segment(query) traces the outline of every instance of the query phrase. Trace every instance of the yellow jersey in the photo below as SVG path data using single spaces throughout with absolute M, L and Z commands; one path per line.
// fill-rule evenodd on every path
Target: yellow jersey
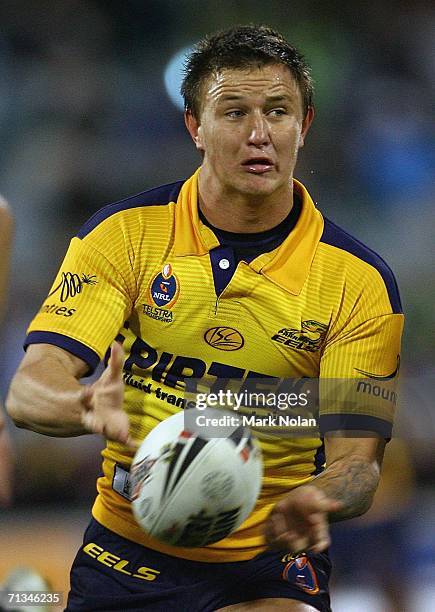
M 356 378 L 366 376 L 388 377 L 397 368 L 403 317 L 396 284 L 391 270 L 379 256 L 322 216 L 304 186 L 294 179 L 294 190 L 303 205 L 295 226 L 279 246 L 248 261 L 235 262 L 230 249 L 221 245 L 214 231 L 200 219 L 198 211 L 198 171 L 189 179 L 154 189 L 102 208 L 84 225 L 72 242 L 47 298 L 29 328 L 26 343 L 52 343 L 85 360 L 92 372 L 117 336 L 125 350 L 124 378 L 125 386 L 124 408 L 129 417 L 132 437 L 142 440 L 159 422 L 185 407 L 184 389 L 187 378 L 203 379 L 210 387 L 217 379 L 283 378 Z M 294 487 L 307 483 L 323 468 L 322 439 L 266 436 L 260 437 L 264 463 L 263 488 L 253 513 L 233 534 L 210 546 L 192 549 L 167 546 L 147 536 L 134 521 L 128 496 L 113 485 L 118 468 L 128 472 L 133 454 L 121 444 L 108 442 L 103 454 L 103 476 L 97 480 L 98 494 L 92 512 L 97 521 L 121 536 L 167 554 L 200 561 L 237 561 L 251 558 L 264 549 L 263 524 L 273 505 Z M 359 415 L 331 407 L 319 414 L 321 431 L 357 427 Z M 387 437 L 391 431 L 391 417 L 366 416 L 364 429 L 372 429 Z

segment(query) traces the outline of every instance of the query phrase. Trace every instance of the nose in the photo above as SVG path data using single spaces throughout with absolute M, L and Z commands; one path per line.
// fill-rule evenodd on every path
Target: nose
M 248 143 L 257 147 L 267 146 L 270 142 L 270 138 L 269 127 L 266 117 L 260 112 L 253 114 L 249 123 L 249 130 Z

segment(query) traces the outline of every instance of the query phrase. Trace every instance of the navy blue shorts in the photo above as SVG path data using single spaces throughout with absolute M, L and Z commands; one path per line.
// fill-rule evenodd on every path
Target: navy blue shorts
M 115 534 L 93 519 L 85 532 L 83 547 L 79 550 L 71 570 L 71 590 L 68 597 L 67 612 L 119 611 L 182 612 L 211 612 L 227 605 L 263 598 L 288 598 L 305 602 L 322 612 L 330 612 L 328 585 L 331 564 L 327 554 L 300 555 L 296 559 L 284 551 L 267 551 L 248 561 L 217 563 L 190 561 L 170 556 L 144 547 Z

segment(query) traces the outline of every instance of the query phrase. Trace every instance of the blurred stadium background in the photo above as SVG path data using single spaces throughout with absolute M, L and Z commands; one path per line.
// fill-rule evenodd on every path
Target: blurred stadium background
M 373 510 L 362 519 L 334 526 L 333 556 L 336 566 L 333 588 L 336 612 L 435 611 L 435 419 L 430 402 L 413 398 L 412 389 L 420 390 L 419 377 L 431 381 L 434 361 L 434 289 L 433 285 L 435 130 L 433 102 L 435 91 L 435 7 L 429 0 L 361 2 L 249 1 L 167 0 L 2 0 L 0 7 L 0 190 L 9 200 L 17 222 L 8 313 L 3 326 L 0 389 L 2 396 L 21 357 L 25 328 L 45 296 L 70 239 L 85 220 L 103 204 L 156 185 L 188 176 L 199 162 L 176 104 L 177 70 L 180 54 L 207 32 L 239 23 L 266 23 L 277 28 L 304 51 L 312 65 L 316 88 L 317 115 L 295 175 L 305 182 L 322 211 L 384 256 L 396 273 L 407 318 L 402 374 L 411 384 L 402 433 L 389 446 L 384 482 Z M 15 500 L 12 509 L 0 513 L 0 583 L 15 565 L 34 565 L 50 579 L 55 590 L 67 590 L 68 570 L 87 520 L 94 493 L 102 441 L 94 436 L 62 441 L 15 429 L 9 423 L 17 454 Z

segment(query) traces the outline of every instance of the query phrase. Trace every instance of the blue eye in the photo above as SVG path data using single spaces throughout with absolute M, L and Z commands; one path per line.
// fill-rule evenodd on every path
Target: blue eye
M 273 114 L 276 116 L 282 116 L 287 114 L 287 112 L 285 109 L 279 108 L 277 109 L 273 109 L 267 114 Z
M 237 118 L 243 116 L 243 111 L 239 110 L 233 110 L 226 113 L 226 116 L 234 118 Z

